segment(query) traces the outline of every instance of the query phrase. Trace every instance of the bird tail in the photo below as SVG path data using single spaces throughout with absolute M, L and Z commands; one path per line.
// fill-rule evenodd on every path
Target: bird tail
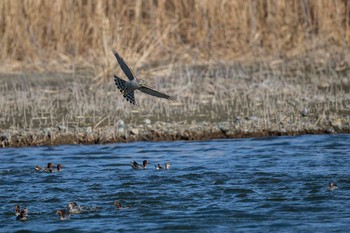
M 120 91 L 123 95 L 124 98 L 131 103 L 131 104 L 136 105 L 135 97 L 134 95 L 134 91 L 130 91 L 126 90 L 126 83 L 128 83 L 124 80 L 115 75 L 114 76 L 114 80 L 116 85 Z
M 114 74 L 114 78 L 115 84 L 120 91 L 121 92 L 123 93 L 125 91 L 126 83 L 125 85 L 126 81 L 122 79 L 115 75 Z

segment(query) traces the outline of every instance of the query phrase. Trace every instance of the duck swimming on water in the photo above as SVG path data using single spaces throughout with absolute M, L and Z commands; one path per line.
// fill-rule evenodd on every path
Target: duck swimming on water
M 39 172 L 46 172 L 50 173 L 58 171 L 57 172 L 63 171 L 62 170 L 63 166 L 62 164 L 58 164 L 56 168 L 57 170 L 54 169 L 54 164 L 50 162 L 48 163 L 46 168 L 43 168 L 39 166 L 35 166 L 35 168 L 34 169 Z
M 63 165 L 59 164 L 57 166 L 57 172 L 58 172 L 62 171 Z
M 27 219 L 27 209 L 25 208 L 26 209 L 22 209 L 20 212 L 20 213 L 16 218 L 16 220 L 26 221 Z M 17 214 L 17 207 L 16 209 L 16 216 Z
M 136 161 L 131 162 L 131 164 L 130 164 L 133 169 L 137 170 L 141 170 L 146 169 L 148 164 L 149 164 L 148 160 L 144 160 L 143 163 L 143 165 L 138 164 Z
M 119 209 L 126 209 L 131 207 L 129 206 L 122 206 L 122 204 L 118 201 L 117 200 L 114 202 L 114 206 L 116 206 L 118 210 Z
M 33 168 L 37 171 L 42 172 L 54 172 L 54 164 L 50 162 L 48 163 L 46 168 L 43 168 L 39 166 L 35 166 L 35 168 Z
M 338 187 L 335 183 L 331 182 L 327 188 L 327 190 L 333 191 L 332 190 L 338 189 Z
M 69 212 L 65 210 L 60 209 L 58 210 L 57 210 L 56 214 L 60 215 L 59 216 L 59 220 L 66 220 L 70 219 L 70 214 Z
M 79 206 L 78 206 L 76 202 L 71 202 L 67 205 L 67 209 L 70 214 L 79 214 L 83 212 L 83 209 Z

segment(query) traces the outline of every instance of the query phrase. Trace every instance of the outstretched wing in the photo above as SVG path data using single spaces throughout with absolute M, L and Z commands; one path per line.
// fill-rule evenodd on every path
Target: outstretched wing
M 156 97 L 163 98 L 170 100 L 175 100 L 175 98 L 166 94 L 153 89 L 146 86 L 143 86 L 139 88 L 139 90 L 145 93 Z
M 122 94 L 123 94 L 124 98 L 132 104 L 136 105 L 135 97 L 134 95 L 134 91 L 130 91 L 126 90 L 126 83 L 128 83 L 124 80 L 115 75 L 114 76 L 114 80 L 116 85 Z
M 135 76 L 132 71 L 128 65 L 120 55 L 114 50 L 113 52 L 121 68 L 130 81 L 134 79 L 135 77 Z

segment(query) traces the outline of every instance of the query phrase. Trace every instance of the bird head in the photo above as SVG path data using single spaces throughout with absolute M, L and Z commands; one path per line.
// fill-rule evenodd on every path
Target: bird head
M 139 84 L 142 85 L 146 85 L 146 82 L 144 80 L 140 79 L 139 80 Z

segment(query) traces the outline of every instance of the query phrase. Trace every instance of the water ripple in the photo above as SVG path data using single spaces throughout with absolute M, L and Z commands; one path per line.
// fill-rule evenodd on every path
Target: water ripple
M 196 142 L 138 142 L 119 144 L 85 146 L 75 145 L 67 145 L 54 147 L 12 148 L 4 148 L 0 150 L 1 161 L 0 166 L 0 198 L 3 203 L 0 207 L 0 229 L 9 232 L 110 232 L 122 231 L 141 232 L 147 231 L 160 232 L 193 231 L 197 232 L 294 231 L 335 231 L 346 232 L 350 223 L 348 208 L 350 189 L 349 169 L 350 161 L 350 135 L 306 135 L 295 137 L 276 137 L 249 139 L 219 140 Z M 66 207 L 69 202 L 76 202 L 87 210 L 83 213 L 72 215 L 70 220 L 58 221 L 57 209 Z M 63 173 L 36 173 L 33 167 L 37 165 L 44 166 L 49 162 L 64 164 Z M 15 221 L 14 210 L 16 203 L 28 209 L 28 222 Z M 151 162 L 147 170 L 136 171 L 131 169 L 130 163 L 133 159 L 141 163 L 145 158 Z M 170 170 L 156 171 L 154 165 L 171 161 L 172 166 Z M 333 191 L 327 191 L 328 182 L 336 182 L 339 188 Z M 118 209 L 113 204 L 116 199 L 129 209 Z

